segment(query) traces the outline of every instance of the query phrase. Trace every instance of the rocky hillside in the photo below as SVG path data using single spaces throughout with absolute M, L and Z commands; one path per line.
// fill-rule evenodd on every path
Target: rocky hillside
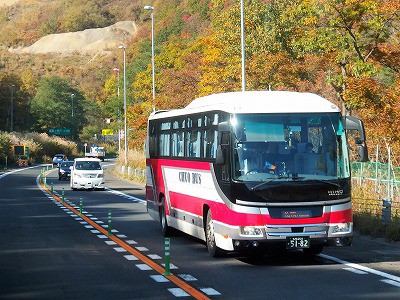
M 0 6 L 4 6 L 2 5 L 8 6 L 12 5 L 18 2 L 18 0 L 0 0 Z
M 43 37 L 32 45 L 18 50 L 17 52 L 36 54 L 43 53 L 60 53 L 67 54 L 76 52 L 85 53 L 96 53 L 114 49 L 120 45 L 124 45 L 136 35 L 138 29 L 135 23 L 130 21 L 122 21 L 104 28 L 87 29 L 82 31 L 47 35 L 48 36 Z

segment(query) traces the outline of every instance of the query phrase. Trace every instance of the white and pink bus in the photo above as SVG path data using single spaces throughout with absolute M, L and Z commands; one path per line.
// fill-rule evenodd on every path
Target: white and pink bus
M 165 235 L 174 228 L 205 241 L 211 257 L 220 256 L 229 251 L 262 252 L 277 248 L 302 249 L 307 254 L 320 253 L 325 245 L 346 246 L 352 243 L 353 228 L 349 158 L 346 130 L 358 131 L 356 142 L 360 161 L 366 161 L 368 157 L 363 124 L 358 118 L 342 115 L 336 105 L 315 94 L 277 91 L 248 91 L 216 94 L 196 99 L 183 109 L 154 112 L 149 118 L 146 145 L 146 196 L 148 213 L 161 224 L 161 232 Z

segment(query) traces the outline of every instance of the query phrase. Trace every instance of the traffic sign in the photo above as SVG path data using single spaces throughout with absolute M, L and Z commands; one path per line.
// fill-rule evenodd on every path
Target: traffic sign
M 102 129 L 102 134 L 103 136 L 112 135 L 114 134 L 114 131 L 111 129 Z
M 70 135 L 71 133 L 71 129 L 69 128 L 50 128 L 49 130 L 49 134 L 52 135 L 61 135 L 65 136 L 66 135 Z

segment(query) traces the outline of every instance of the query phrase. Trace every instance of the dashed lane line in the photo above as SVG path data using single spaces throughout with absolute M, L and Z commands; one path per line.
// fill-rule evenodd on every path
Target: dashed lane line
M 93 219 L 93 217 L 89 217 L 84 213 L 88 213 L 84 210 L 81 215 L 76 205 L 64 199 L 64 203 L 60 196 L 50 191 L 48 187 L 44 187 L 39 175 L 37 178 L 37 184 L 46 194 L 54 199 L 78 216 L 85 222 L 91 227 L 96 231 L 96 234 L 101 234 L 106 236 L 121 247 L 114 248 L 115 251 L 120 252 L 126 252 L 135 257 L 144 264 L 136 266 L 155 271 L 161 275 L 165 274 L 165 268 L 141 253 L 137 250 L 131 247 L 129 243 L 121 239 L 117 235 L 108 235 L 108 230 L 96 223 Z M 197 299 L 209 299 L 205 293 L 196 289 L 184 281 L 178 276 L 173 274 L 169 275 L 165 275 L 168 280 L 177 286 L 179 288 L 168 289 L 172 294 L 178 297 L 187 296 L 191 296 Z M 220 293 L 214 290 L 207 288 L 207 291 L 215 291 L 215 295 L 220 295 Z M 177 269 L 172 263 L 170 269 Z M 136 198 L 137 201 L 140 198 Z M 116 232 L 118 231 L 114 230 L 112 231 Z

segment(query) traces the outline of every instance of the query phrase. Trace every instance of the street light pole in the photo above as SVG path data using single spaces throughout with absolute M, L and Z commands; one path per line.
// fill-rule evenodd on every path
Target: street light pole
M 75 94 L 73 93 L 71 93 L 71 136 L 73 140 L 74 138 L 74 129 L 73 131 L 74 123 L 74 98 Z
M 71 116 L 73 119 L 74 115 L 74 98 L 75 94 L 73 92 L 71 95 Z
M 124 151 L 125 149 L 124 154 L 125 165 L 127 165 L 127 150 L 128 146 L 127 141 L 127 116 L 126 97 L 126 47 L 124 46 L 119 46 L 119 49 L 123 49 L 124 51 L 124 60 L 123 65 L 124 63 L 123 78 L 124 84 L 123 89 L 124 109 Z
M 119 70 L 120 72 L 119 68 L 113 68 L 113 70 L 117 72 L 117 90 L 118 108 L 118 122 L 120 126 L 120 115 L 119 102 L 120 94 L 119 81 L 120 75 Z M 118 153 L 120 153 L 121 149 L 121 137 L 120 133 L 121 129 L 119 127 L 118 129 Z
M 152 64 L 152 86 L 153 100 L 154 100 L 156 95 L 155 88 L 155 71 L 154 52 L 154 7 L 152 6 L 145 6 L 144 9 L 146 10 L 150 10 L 151 12 L 151 42 L 152 46 L 151 48 Z
M 245 67 L 245 46 L 244 19 L 244 0 L 241 0 L 241 44 L 242 62 L 242 91 L 244 91 L 246 90 L 246 86 Z

